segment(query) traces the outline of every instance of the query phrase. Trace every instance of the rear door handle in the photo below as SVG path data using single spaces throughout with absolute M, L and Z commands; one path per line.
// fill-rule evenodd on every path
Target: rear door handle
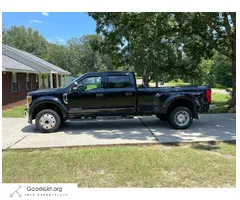
M 133 94 L 133 92 L 125 92 L 125 96 L 132 96 Z
M 103 97 L 104 96 L 103 93 L 96 93 L 96 97 Z

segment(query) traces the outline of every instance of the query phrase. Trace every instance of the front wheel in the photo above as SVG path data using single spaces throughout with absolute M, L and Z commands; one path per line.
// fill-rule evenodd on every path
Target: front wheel
M 58 113 L 53 110 L 49 109 L 46 109 L 39 112 L 36 117 L 36 125 L 39 131 L 46 133 L 48 133 L 56 131 L 59 127 L 61 123 L 61 119 Z
M 185 129 L 189 127 L 192 124 L 193 120 L 193 116 L 192 112 L 189 108 L 185 107 L 177 107 L 170 113 L 169 118 L 168 122 L 171 124 L 173 128 L 178 129 Z

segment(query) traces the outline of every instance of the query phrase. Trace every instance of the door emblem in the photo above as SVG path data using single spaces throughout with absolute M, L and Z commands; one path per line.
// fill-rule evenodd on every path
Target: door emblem
M 63 102 L 66 104 L 68 104 L 68 95 L 69 94 L 65 93 L 63 95 Z

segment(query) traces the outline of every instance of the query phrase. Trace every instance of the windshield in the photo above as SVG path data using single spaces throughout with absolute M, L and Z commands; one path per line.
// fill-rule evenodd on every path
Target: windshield
M 69 83 L 65 88 L 69 87 L 71 85 L 75 82 L 80 78 L 84 76 L 85 74 L 79 76 L 78 77 Z

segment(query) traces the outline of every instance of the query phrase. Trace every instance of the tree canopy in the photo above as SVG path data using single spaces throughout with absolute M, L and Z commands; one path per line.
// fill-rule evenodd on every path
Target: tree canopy
M 109 49 L 116 54 L 121 54 L 120 59 L 127 61 L 133 65 L 136 71 L 140 73 L 143 77 L 144 85 L 147 86 L 149 81 L 162 73 L 172 76 L 180 76 L 187 77 L 191 79 L 200 79 L 201 65 L 202 58 L 209 59 L 214 55 L 213 50 L 217 51 L 221 54 L 231 59 L 232 65 L 232 99 L 230 103 L 230 107 L 235 107 L 236 101 L 236 13 L 224 12 L 217 12 L 213 13 L 88 13 L 97 22 L 96 31 L 104 36 L 104 42 L 105 49 Z

